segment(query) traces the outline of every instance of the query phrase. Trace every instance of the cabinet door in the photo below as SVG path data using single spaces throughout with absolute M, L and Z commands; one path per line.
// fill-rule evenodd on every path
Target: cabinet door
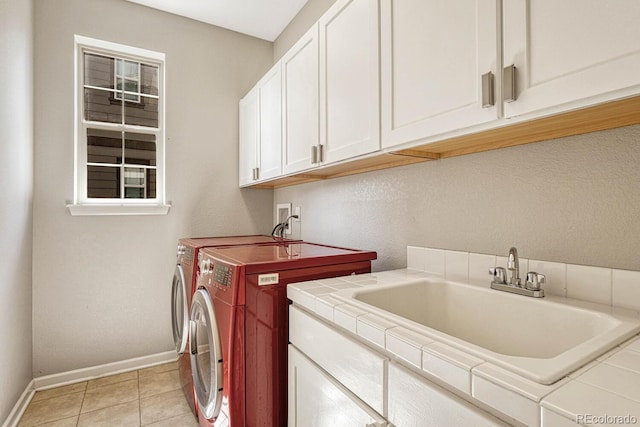
M 259 143 L 259 115 L 258 90 L 255 88 L 239 101 L 239 182 L 240 186 L 251 184 L 254 180 L 254 170 L 257 166 L 257 147 Z
M 388 359 L 335 329 L 330 327 L 315 317 L 300 309 L 293 304 L 289 309 L 289 339 L 292 344 L 311 359 L 325 371 L 377 412 L 385 415 L 384 388 L 386 367 L 388 363 Z
M 389 422 L 396 426 L 436 427 L 445 426 L 507 426 L 496 418 L 434 384 L 396 365 L 390 365 L 388 380 L 388 400 Z
M 318 27 L 316 23 L 282 58 L 283 88 L 282 94 L 283 98 L 283 157 L 282 164 L 284 174 L 296 172 L 312 167 L 311 148 L 319 144 L 319 115 L 318 110 L 319 106 L 318 89 L 319 76 L 318 49 Z
M 382 427 L 387 425 L 383 418 L 368 407 L 356 397 L 297 350 L 293 345 L 289 345 L 288 360 L 288 427 L 295 427 L 365 427 L 369 426 Z
M 320 31 L 320 121 L 321 161 L 328 163 L 375 151 L 380 148 L 379 137 L 379 0 L 339 0 L 319 19 Z
M 498 119 L 497 94 L 494 90 L 494 105 L 483 108 L 483 94 L 482 75 L 489 72 L 494 75 L 500 69 L 497 63 L 497 0 L 461 0 L 454 2 L 443 0 L 383 0 L 381 14 L 382 128 L 382 147 L 388 147 Z
M 276 177 L 281 174 L 282 117 L 281 112 L 281 101 L 282 97 L 281 90 L 282 86 L 281 81 L 281 72 L 280 63 L 279 63 L 267 73 L 259 83 L 259 123 L 260 133 L 259 140 L 258 163 L 259 167 L 258 176 L 258 180 L 263 180 Z
M 504 66 L 516 65 L 516 85 L 517 101 L 505 104 L 505 116 L 510 117 L 564 104 L 561 109 L 575 108 L 640 92 L 640 2 L 633 0 L 604 1 L 600 0 L 511 0 L 503 2 L 504 38 Z

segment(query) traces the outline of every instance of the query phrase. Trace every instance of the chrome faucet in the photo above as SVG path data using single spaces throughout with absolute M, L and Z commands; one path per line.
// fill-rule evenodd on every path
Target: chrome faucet
M 511 277 L 508 283 L 512 286 L 516 286 L 521 287 L 521 280 L 519 274 L 519 261 L 517 249 L 515 247 L 511 247 L 509 251 L 507 262 L 507 268 L 511 273 Z
M 546 282 L 546 277 L 542 274 L 534 272 L 528 272 L 526 276 L 525 286 L 521 284 L 518 253 L 516 247 L 511 247 L 507 259 L 507 268 L 499 267 L 489 269 L 489 273 L 493 278 L 491 285 L 491 289 L 509 292 L 527 296 L 539 298 L 544 297 L 544 291 L 540 286 Z M 511 272 L 511 277 L 507 283 L 506 275 L 507 269 Z

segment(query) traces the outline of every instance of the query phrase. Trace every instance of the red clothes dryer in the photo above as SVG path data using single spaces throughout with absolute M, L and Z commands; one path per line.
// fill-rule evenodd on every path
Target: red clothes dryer
M 201 272 L 197 282 L 198 289 L 194 295 L 191 307 L 189 334 L 192 372 L 198 406 L 200 427 L 247 426 L 285 426 L 287 422 L 287 375 L 288 301 L 286 295 L 286 284 L 302 281 L 371 272 L 371 260 L 376 258 L 376 252 L 354 250 L 300 242 L 269 245 L 202 249 Z
M 186 398 L 194 414 L 197 415 L 197 409 L 195 403 L 189 353 L 186 349 L 188 344 L 188 330 L 189 310 L 193 294 L 196 290 L 196 281 L 198 273 L 198 258 L 201 249 L 207 247 L 222 247 L 244 245 L 267 244 L 275 244 L 288 241 L 296 241 L 261 235 L 250 235 L 246 236 L 213 237 L 197 238 L 184 238 L 179 240 L 177 250 L 177 260 L 172 283 L 172 299 L 171 303 L 172 311 L 172 327 L 175 346 L 179 357 L 178 362 L 182 388 Z

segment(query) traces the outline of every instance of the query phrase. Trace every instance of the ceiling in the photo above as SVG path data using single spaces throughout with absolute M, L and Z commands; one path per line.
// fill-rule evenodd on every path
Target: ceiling
M 126 0 L 128 1 L 207 23 L 270 41 L 274 41 L 304 5 L 308 0 L 173 0 Z

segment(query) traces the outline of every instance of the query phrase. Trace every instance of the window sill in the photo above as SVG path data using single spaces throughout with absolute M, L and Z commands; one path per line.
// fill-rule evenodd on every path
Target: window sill
M 106 216 L 155 215 L 167 215 L 171 205 L 169 204 L 68 204 L 67 208 L 72 216 Z

